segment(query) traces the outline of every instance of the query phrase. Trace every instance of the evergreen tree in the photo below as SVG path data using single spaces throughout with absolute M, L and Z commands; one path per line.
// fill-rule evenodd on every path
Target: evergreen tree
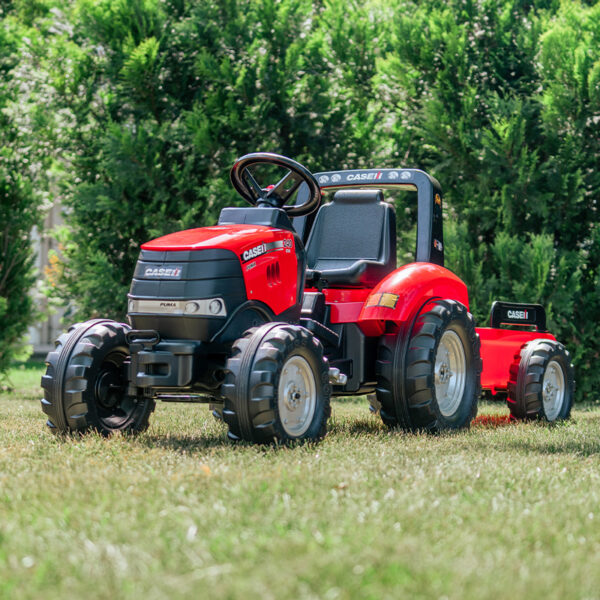
M 577 361 L 579 394 L 587 395 L 598 389 L 600 381 L 597 364 L 600 353 L 600 284 L 600 123 L 600 2 L 590 2 L 589 8 L 576 2 L 564 2 L 554 19 L 550 21 L 541 41 L 539 55 L 539 76 L 541 81 L 542 125 L 546 141 L 547 153 L 545 171 L 553 196 L 546 217 L 548 229 L 554 232 L 557 248 L 561 254 L 575 254 L 579 263 L 579 284 L 575 287 L 573 306 L 561 313 L 561 331 L 568 332 Z M 557 266 L 556 271 L 574 270 L 572 261 Z
M 14 100 L 19 92 L 12 77 L 19 64 L 18 52 L 21 31 L 11 14 L 11 5 L 5 5 L 0 11 L 0 108 L 0 376 L 6 371 L 14 358 L 25 358 L 29 350 L 23 345 L 28 326 L 32 324 L 37 313 L 30 291 L 35 281 L 34 257 L 30 236 L 33 227 L 40 225 L 40 196 L 34 193 L 32 180 L 38 168 L 32 142 L 27 136 L 19 121 Z
M 219 0 L 213 3 L 172 0 L 41 0 L 19 3 L 19 22 L 40 35 L 21 52 L 18 82 L 36 81 L 37 89 L 25 111 L 30 120 L 25 129 L 51 159 L 53 183 L 67 206 L 62 252 L 49 275 L 58 295 L 73 305 L 76 317 L 123 317 L 127 290 L 141 241 L 175 230 L 214 223 L 222 206 L 239 203 L 228 182 L 228 171 L 236 156 L 256 150 L 282 152 L 304 163 L 312 170 L 374 166 L 424 167 L 441 181 L 445 192 L 447 264 L 469 285 L 471 308 L 480 324 L 486 324 L 492 299 L 541 302 L 548 308 L 550 329 L 575 352 L 580 394 L 590 392 L 600 378 L 593 368 L 599 352 L 600 323 L 588 317 L 598 312 L 600 280 L 600 234 L 598 230 L 600 90 L 600 4 L 552 0 L 383 0 L 310 2 L 306 0 Z M 21 158 L 28 144 L 10 139 L 19 115 L 9 111 L 3 124 L 14 172 L 27 173 Z M 414 242 L 415 206 L 398 213 L 401 260 Z M 19 190 L 30 197 L 26 176 Z
M 382 109 L 394 124 L 395 156 L 404 156 L 407 166 L 427 167 L 441 182 L 445 191 L 447 264 L 468 283 L 472 309 L 479 323 L 486 324 L 493 299 L 543 303 L 548 308 L 550 329 L 575 352 L 577 366 L 586 374 L 585 392 L 595 385 L 590 363 L 597 354 L 600 325 L 584 317 L 597 302 L 597 219 L 594 200 L 599 195 L 596 85 L 600 52 L 598 46 L 598 4 L 588 9 L 580 4 L 538 0 L 453 0 L 447 3 L 429 0 L 420 3 L 399 1 L 395 6 L 397 17 L 393 23 L 392 49 L 379 66 L 378 80 L 386 84 L 391 102 Z
M 214 223 L 222 207 L 240 202 L 228 183 L 228 171 L 237 156 L 262 149 L 292 156 L 314 170 L 354 165 L 370 154 L 374 140 L 369 136 L 368 87 L 376 62 L 375 39 L 378 23 L 366 18 L 366 10 L 355 4 L 356 26 L 347 20 L 347 4 L 332 2 L 325 6 L 305 0 L 224 0 L 214 3 L 103 0 L 99 2 L 81 0 L 76 6 L 70 63 L 57 63 L 53 68 L 62 69 L 59 106 L 67 108 L 75 122 L 68 141 L 72 177 L 65 192 L 69 229 L 63 238 L 64 262 L 57 264 L 60 295 L 75 300 L 77 316 L 88 318 L 95 315 L 124 317 L 127 293 L 140 242 L 177 229 Z

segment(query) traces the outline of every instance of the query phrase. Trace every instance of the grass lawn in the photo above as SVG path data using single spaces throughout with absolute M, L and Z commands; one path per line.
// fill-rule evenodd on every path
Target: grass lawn
M 466 433 L 433 437 L 386 431 L 364 402 L 335 402 L 329 435 L 321 445 L 277 450 L 227 442 L 224 429 L 202 405 L 158 405 L 147 433 L 134 439 L 89 437 L 60 440 L 45 430 L 39 399 L 40 366 L 13 371 L 14 392 L 0 392 L 0 598 L 211 598 L 375 598 L 494 598 L 600 598 L 600 408 L 577 408 L 570 422 L 551 427 L 538 424 L 509 424 L 503 418 L 481 419 Z M 482 404 L 480 414 L 505 415 L 502 405 Z

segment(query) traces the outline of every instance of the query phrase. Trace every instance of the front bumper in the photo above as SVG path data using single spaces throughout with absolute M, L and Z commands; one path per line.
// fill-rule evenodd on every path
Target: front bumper
M 130 330 L 127 335 L 130 351 L 130 355 L 128 379 L 133 388 L 171 389 L 189 387 L 197 378 L 197 371 L 201 349 L 201 342 L 197 342 L 185 340 L 161 340 L 157 332 L 150 330 Z

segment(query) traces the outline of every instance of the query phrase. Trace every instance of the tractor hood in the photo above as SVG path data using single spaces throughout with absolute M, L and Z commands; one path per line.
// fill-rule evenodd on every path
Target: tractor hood
M 169 234 L 146 243 L 142 245 L 142 250 L 157 251 L 188 251 L 210 249 L 224 249 L 234 252 L 243 260 L 247 260 L 248 256 L 244 257 L 246 251 L 260 252 L 258 246 L 291 237 L 290 232 L 261 225 L 229 224 L 192 229 Z
M 209 340 L 242 305 L 254 306 L 259 305 L 276 316 L 298 305 L 304 271 L 304 262 L 299 265 L 297 252 L 303 254 L 302 246 L 296 247 L 294 232 L 281 228 L 250 224 L 227 224 L 194 229 L 173 233 L 143 244 L 133 277 L 129 295 L 129 315 L 132 325 L 137 329 L 156 329 L 164 339 L 191 339 L 202 341 Z M 253 325 L 250 321 L 244 325 L 245 329 Z

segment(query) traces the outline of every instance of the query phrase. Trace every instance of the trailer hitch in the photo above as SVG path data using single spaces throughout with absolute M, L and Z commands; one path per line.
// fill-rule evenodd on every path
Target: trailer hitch
M 161 340 L 159 332 L 154 330 L 130 330 L 125 333 L 126 340 L 130 348 L 131 355 L 137 353 L 143 350 L 151 351 Z

